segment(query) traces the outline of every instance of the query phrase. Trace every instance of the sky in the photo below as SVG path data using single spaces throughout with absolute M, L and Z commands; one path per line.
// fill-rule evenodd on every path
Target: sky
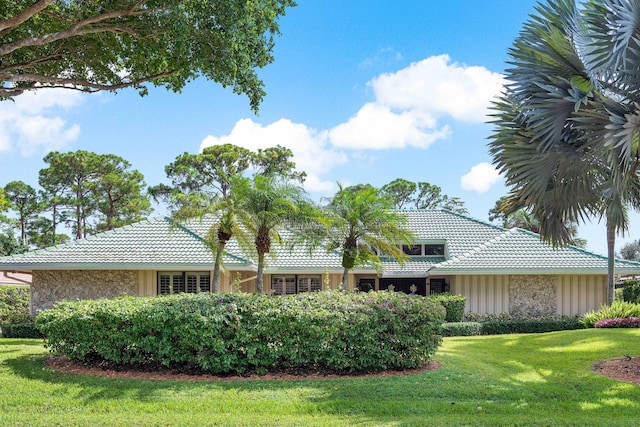
M 276 39 L 274 63 L 258 71 L 267 93 L 257 115 L 250 110 L 247 96 L 238 95 L 214 82 L 198 78 L 178 94 L 151 87 L 148 96 L 141 98 L 133 88 L 111 93 L 83 94 L 63 88 L 18 96 L 14 102 L 0 102 L 0 186 L 17 179 L 37 187 L 38 171 L 46 166 L 42 159 L 47 152 L 84 150 L 120 155 L 144 174 L 147 185 L 168 182 L 163 168 L 183 152 L 196 153 L 208 145 L 230 143 L 254 149 L 280 144 L 292 149 L 298 169 L 307 172 L 305 188 L 315 200 L 334 194 L 338 182 L 344 185 L 368 183 L 379 187 L 398 178 L 440 186 L 445 194 L 463 199 L 471 217 L 488 222 L 488 212 L 507 191 L 503 179 L 492 165 L 486 142 L 493 129 L 487 118 L 489 103 L 500 93 L 509 49 L 537 2 L 529 0 L 494 0 L 482 2 L 463 0 L 371 0 L 299 0 L 299 6 L 289 9 L 280 22 L 281 35 Z M 594 221 L 580 226 L 580 237 L 587 239 L 587 250 L 606 255 L 605 226 Z M 629 234 L 618 237 L 616 248 L 640 237 L 640 215 L 632 214 Z M 161 208 L 154 215 L 166 214 Z

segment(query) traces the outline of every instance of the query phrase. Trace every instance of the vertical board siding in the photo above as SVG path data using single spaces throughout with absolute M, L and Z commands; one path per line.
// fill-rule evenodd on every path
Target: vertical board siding
M 138 287 L 139 291 L 138 296 L 157 296 L 157 271 L 149 270 L 138 270 Z
M 456 276 L 452 287 L 452 291 L 465 296 L 465 311 L 477 313 L 493 313 L 497 314 L 509 311 L 509 276 L 485 275 L 478 275 L 472 276 L 466 275 Z
M 606 291 L 607 277 L 601 275 L 597 276 L 591 275 L 565 275 L 563 276 L 558 276 L 558 287 L 557 291 L 558 301 L 557 307 L 558 309 L 557 314 L 564 315 L 578 315 L 593 310 L 598 310 L 602 304 L 606 304 Z

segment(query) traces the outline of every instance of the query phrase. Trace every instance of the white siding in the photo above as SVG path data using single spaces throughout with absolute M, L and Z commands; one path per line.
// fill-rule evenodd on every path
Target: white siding
M 607 293 L 607 276 L 579 275 L 567 275 L 565 276 L 558 276 L 557 301 L 557 314 L 566 315 L 570 315 L 583 314 L 588 311 L 599 309 L 601 305 L 606 303 Z
M 451 286 L 451 292 L 463 295 L 466 299 L 465 311 L 479 313 L 500 313 L 509 311 L 509 276 L 501 275 L 473 275 L 469 276 L 456 276 Z

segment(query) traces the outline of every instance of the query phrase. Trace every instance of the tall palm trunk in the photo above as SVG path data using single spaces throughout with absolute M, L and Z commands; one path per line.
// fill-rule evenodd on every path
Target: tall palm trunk
M 258 293 L 264 293 L 263 281 L 264 261 L 264 255 L 266 255 L 262 252 L 258 252 L 258 261 L 257 276 L 256 280 L 257 290 Z
M 348 268 L 344 268 L 341 286 L 341 290 L 344 291 L 346 290 L 347 286 L 348 274 L 349 270 Z
M 608 304 L 612 303 L 614 299 L 614 280 L 615 246 L 615 225 L 607 217 L 607 238 L 608 260 L 607 300 Z
M 219 245 L 216 254 L 214 264 L 213 278 L 211 286 L 211 292 L 216 293 L 218 292 L 219 288 L 220 266 L 224 249 L 224 245 Z

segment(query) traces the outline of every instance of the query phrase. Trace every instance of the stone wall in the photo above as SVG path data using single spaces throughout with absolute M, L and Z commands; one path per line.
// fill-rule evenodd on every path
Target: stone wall
M 511 276 L 509 304 L 511 314 L 517 316 L 537 317 L 548 314 L 555 315 L 557 308 L 557 277 L 548 275 L 521 275 L 519 276 Z
M 138 288 L 137 271 L 105 271 L 101 270 L 91 271 L 68 270 L 53 271 L 33 271 L 33 276 L 31 288 L 31 311 L 34 315 L 37 311 L 53 307 L 54 303 L 63 299 L 90 299 L 111 298 L 124 295 L 138 296 Z

